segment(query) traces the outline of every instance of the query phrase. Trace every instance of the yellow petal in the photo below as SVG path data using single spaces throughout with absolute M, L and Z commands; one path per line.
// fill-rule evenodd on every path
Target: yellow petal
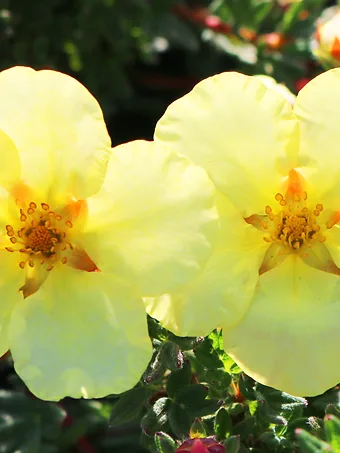
M 21 174 L 21 167 L 19 154 L 12 140 L 0 129 L 0 150 L 1 154 L 0 163 L 0 185 L 8 190 L 16 183 L 18 182 Z
M 115 148 L 113 157 L 110 161 L 105 182 L 99 193 L 88 200 L 88 220 L 84 238 L 83 247 L 100 270 L 112 273 L 130 282 L 135 282 L 141 294 L 150 295 L 166 292 L 177 285 L 184 284 L 201 270 L 212 251 L 212 247 L 218 227 L 218 218 L 214 203 L 214 193 L 213 186 L 204 171 L 162 145 L 143 141 L 136 141 Z
M 331 228 L 331 229 L 327 230 L 327 238 L 325 244 L 325 245 L 330 253 L 333 260 L 337 267 L 340 268 L 340 225 L 336 225 Z
M 313 194 L 315 201 L 323 204 L 324 209 L 334 209 L 339 210 L 339 199 L 340 191 L 339 187 L 340 169 L 339 149 L 340 137 L 339 119 L 340 109 L 340 93 L 338 88 L 340 83 L 340 69 L 334 69 L 321 74 L 310 82 L 299 92 L 294 109 L 300 123 L 301 149 L 300 165 L 304 167 L 304 171 L 309 188 L 307 188 L 308 198 Z
M 290 106 L 281 95 L 264 86 L 260 80 L 237 73 L 222 73 L 202 81 L 188 94 L 170 105 L 156 126 L 155 139 L 166 143 L 207 170 L 217 187 L 235 204 L 245 217 L 262 211 L 267 204 L 271 204 L 272 200 L 280 185 L 282 179 L 296 163 L 297 145 L 297 124 Z
M 340 285 L 338 276 L 317 270 L 308 266 L 296 255 L 290 255 L 281 265 L 262 275 L 253 302 L 246 316 L 232 329 L 223 331 L 225 349 L 236 361 L 247 374 L 262 383 L 294 395 L 305 396 L 313 396 L 322 393 L 339 382 L 340 376 L 340 368 L 338 347 L 340 343 L 339 319 L 340 315 Z
M 272 77 L 265 75 L 257 75 L 253 76 L 255 77 L 261 81 L 265 86 L 273 90 L 277 93 L 285 97 L 285 98 L 289 103 L 292 107 L 293 106 L 296 99 L 296 97 L 284 84 L 280 83 L 279 83 Z
M 247 310 L 252 299 L 259 276 L 259 269 L 268 244 L 262 240 L 263 233 L 246 223 L 235 207 L 223 195 L 218 195 L 217 202 L 221 219 L 221 229 L 218 242 L 214 253 L 203 270 L 195 280 L 173 292 L 157 298 L 144 298 L 148 313 L 160 321 L 162 325 L 176 334 L 184 336 L 206 336 L 223 321 L 225 327 L 229 327 L 237 323 Z
M 22 177 L 25 182 L 39 192 L 43 200 L 54 198 L 58 200 L 60 195 L 70 192 L 77 198 L 84 198 L 96 192 L 103 181 L 110 152 L 110 141 L 99 105 L 93 96 L 78 81 L 67 75 L 48 70 L 36 71 L 26 67 L 15 67 L 0 73 L 0 127 L 14 142 L 20 154 L 22 162 Z
M 13 313 L 10 328 L 11 350 L 17 372 L 32 392 L 41 399 L 56 401 L 66 396 L 92 398 L 100 398 L 112 393 L 120 393 L 131 388 L 137 383 L 151 358 L 152 348 L 147 329 L 146 316 L 142 301 L 133 296 L 110 276 L 99 273 L 88 273 L 66 268 L 62 270 L 53 270 L 41 289 L 18 305 Z
M 22 283 L 23 279 L 22 271 L 17 264 L 17 260 L 13 253 L 11 253 L 5 250 L 0 250 L 0 330 L 0 357 L 9 349 L 8 326 L 12 312 L 16 304 L 20 303 L 22 299 L 22 296 L 19 292 L 19 288 Z

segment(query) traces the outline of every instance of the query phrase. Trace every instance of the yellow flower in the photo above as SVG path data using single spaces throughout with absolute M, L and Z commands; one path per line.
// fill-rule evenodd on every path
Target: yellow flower
M 317 27 L 314 39 L 312 41 L 312 51 L 316 58 L 328 68 L 340 66 L 340 8 L 336 6 L 325 9 L 321 16 L 317 22 Z
M 219 191 L 217 202 L 222 222 L 218 244 L 203 272 L 190 284 L 156 299 L 146 298 L 148 312 L 159 319 L 167 328 L 180 335 L 204 335 L 217 326 L 223 326 L 225 349 L 250 376 L 263 383 L 297 395 L 315 395 L 340 382 L 340 363 L 338 359 L 340 339 L 340 191 L 339 187 L 340 169 L 339 144 L 340 70 L 332 70 L 317 77 L 299 93 L 293 110 L 282 96 L 267 88 L 256 78 L 234 73 L 225 73 L 203 80 L 187 95 L 171 104 L 157 125 L 155 135 L 156 141 L 167 143 L 206 169 Z
M 202 268 L 210 253 L 218 222 L 213 205 L 213 186 L 204 171 L 161 144 L 139 141 L 116 147 L 111 154 L 110 141 L 99 105 L 86 89 L 71 77 L 52 71 L 35 71 L 29 68 L 17 67 L 0 73 L 0 130 L 1 152 L 0 181 L 0 269 L 0 355 L 11 349 L 16 370 L 34 394 L 43 399 L 56 400 L 68 395 L 74 397 L 99 397 L 124 391 L 136 384 L 151 358 L 152 349 L 147 330 L 145 309 L 140 295 L 168 291 L 191 278 Z
M 278 93 L 285 97 L 289 104 L 293 106 L 296 99 L 296 97 L 284 84 L 280 83 L 279 83 L 272 77 L 265 75 L 255 75 L 254 77 L 258 78 L 265 85 Z

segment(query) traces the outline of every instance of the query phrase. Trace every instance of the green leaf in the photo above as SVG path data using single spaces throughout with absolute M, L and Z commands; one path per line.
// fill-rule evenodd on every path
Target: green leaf
M 223 363 L 219 356 L 218 350 L 214 349 L 213 342 L 212 338 L 207 337 L 198 348 L 194 351 L 197 358 L 206 368 L 211 369 L 223 368 Z
M 333 405 L 334 404 L 330 404 L 326 406 L 325 412 L 326 414 L 330 414 L 334 415 L 339 418 L 340 418 L 340 410 Z
M 239 386 L 241 394 L 247 399 L 250 400 L 255 400 L 256 396 L 255 392 L 254 385 L 255 384 L 253 379 L 243 373 L 241 373 L 239 377 Z
M 225 449 L 227 453 L 238 453 L 240 449 L 240 436 L 236 435 L 232 435 L 234 436 L 231 436 L 226 440 L 224 442 Z
M 178 369 L 183 367 L 183 355 L 178 345 L 171 341 L 167 341 L 163 343 L 160 349 L 160 355 L 159 359 L 164 363 L 167 369 L 174 371 Z
M 189 385 L 191 377 L 191 366 L 189 361 L 185 361 L 182 368 L 171 372 L 167 379 L 166 388 L 167 393 L 170 398 L 175 398 L 176 393 L 180 391 L 183 387 Z
M 280 25 L 280 32 L 282 33 L 286 33 L 290 31 L 290 30 L 297 21 L 299 21 L 299 16 L 300 14 L 305 8 L 304 2 L 295 2 L 297 3 L 292 3 L 286 12 L 283 17 L 283 19 Z
M 307 407 L 308 403 L 305 398 L 293 396 L 287 393 L 265 386 L 261 384 L 256 384 L 256 396 L 259 401 L 264 401 L 272 407 L 277 409 L 290 411 L 297 407 L 301 407 L 303 408 Z
M 338 452 L 333 452 L 330 446 L 313 435 L 301 429 L 298 429 L 295 431 L 301 451 L 301 453 L 324 453 L 329 452 L 336 453 Z
M 150 408 L 148 412 L 142 417 L 141 422 L 141 427 L 144 433 L 149 436 L 153 436 L 157 431 L 161 430 L 164 425 L 168 422 L 168 412 L 171 405 L 171 400 L 168 398 L 159 398 L 155 403 L 152 408 Z
M 175 436 L 181 439 L 189 436 L 190 429 L 192 422 L 192 418 L 187 410 L 178 403 L 172 403 L 170 408 L 169 415 L 169 420 L 170 426 Z
M 66 415 L 65 411 L 56 403 L 42 401 L 33 397 L 31 398 L 20 392 L 0 390 L 0 449 L 1 453 L 12 453 L 16 451 L 24 453 L 40 453 L 44 450 L 49 447 L 47 442 L 56 441 L 60 435 L 62 423 Z
M 139 416 L 148 396 L 149 392 L 146 387 L 137 387 L 127 392 L 121 396 L 115 404 L 111 413 L 110 422 L 111 426 L 118 426 L 129 422 L 135 419 Z
M 232 379 L 230 374 L 222 368 L 211 370 L 206 371 L 206 379 L 209 384 L 210 388 L 210 395 L 218 397 L 225 398 L 227 391 Z
M 154 438 L 156 447 L 158 452 L 161 453 L 174 453 L 176 449 L 176 444 L 172 437 L 167 434 L 163 432 L 156 432 Z
M 215 418 L 214 425 L 214 431 L 216 436 L 218 440 L 223 440 L 227 438 L 230 434 L 232 429 L 232 420 L 229 413 L 228 412 L 224 407 L 221 407 L 218 411 Z
M 326 439 L 336 453 L 340 451 L 340 421 L 338 418 L 331 414 L 327 414 L 325 417 L 324 421 L 324 425 L 325 429 Z
M 187 386 L 179 390 L 176 394 L 176 402 L 187 409 L 193 417 L 199 417 L 212 414 L 220 407 L 221 403 L 220 401 L 216 400 L 207 399 L 208 393 L 208 389 L 205 385 L 199 384 Z
M 321 412 L 325 411 L 326 407 L 330 404 L 331 404 L 336 408 L 340 410 L 340 388 L 336 387 L 326 392 L 322 395 L 311 399 L 310 404 L 313 408 L 320 410 Z

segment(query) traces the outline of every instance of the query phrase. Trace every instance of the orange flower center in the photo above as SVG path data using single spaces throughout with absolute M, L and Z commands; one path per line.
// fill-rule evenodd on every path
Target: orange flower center
M 265 210 L 266 216 L 264 220 L 262 220 L 261 225 L 264 230 L 268 230 L 268 236 L 263 237 L 266 242 L 279 242 L 293 250 L 299 250 L 303 245 L 308 245 L 317 240 L 321 242 L 325 242 L 325 238 L 320 231 L 321 229 L 317 222 L 317 218 L 323 210 L 323 204 L 317 204 L 314 210 L 310 210 L 306 205 L 307 193 L 303 192 L 302 196 L 295 194 L 291 200 L 286 200 L 281 193 L 277 193 L 275 197 L 280 206 L 280 210 L 275 214 L 270 206 L 266 206 Z
M 73 249 L 72 243 L 67 240 L 67 230 L 73 227 L 72 222 L 51 210 L 48 204 L 42 203 L 38 210 L 36 203 L 31 202 L 26 210 L 20 209 L 20 224 L 15 228 L 11 225 L 6 225 L 7 236 L 10 238 L 11 246 L 5 248 L 9 252 L 16 252 L 20 253 L 23 259 L 19 262 L 19 267 L 24 268 L 27 262 L 30 267 L 34 267 L 37 260 L 49 271 L 53 269 L 55 261 L 59 259 L 63 265 L 67 262 L 66 249 Z

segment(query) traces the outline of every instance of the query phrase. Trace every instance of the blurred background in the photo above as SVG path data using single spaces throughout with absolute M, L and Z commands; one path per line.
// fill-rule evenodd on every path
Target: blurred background
M 313 0 L 76 0 L 0 0 L 0 70 L 16 65 L 28 65 L 36 69 L 51 68 L 72 75 L 84 84 L 100 102 L 114 144 L 138 138 L 151 139 L 156 122 L 171 102 L 191 90 L 198 81 L 218 72 L 236 70 L 250 75 L 261 74 L 273 77 L 296 94 L 308 81 L 325 69 L 340 65 L 340 29 L 339 8 L 335 1 Z M 14 373 L 10 356 L 0 359 L 0 453 L 54 453 L 59 452 L 98 453 L 140 453 L 148 451 L 140 445 L 140 429 L 138 420 L 122 426 L 107 428 L 116 397 L 109 397 L 101 401 L 77 401 L 66 399 L 58 404 L 41 402 L 33 397 Z M 124 407 L 120 406 L 116 419 L 124 416 Z
M 27 65 L 37 68 L 51 68 L 70 74 L 81 81 L 97 98 L 102 105 L 114 144 L 137 138 L 151 138 L 155 123 L 170 102 L 186 93 L 201 79 L 223 71 L 236 70 L 248 74 L 267 74 L 282 82 L 295 92 L 309 79 L 323 70 L 313 56 L 311 49 L 316 23 L 324 8 L 334 5 L 335 1 L 313 0 L 298 1 L 289 0 L 101 0 L 0 0 L 0 70 L 15 65 Z

